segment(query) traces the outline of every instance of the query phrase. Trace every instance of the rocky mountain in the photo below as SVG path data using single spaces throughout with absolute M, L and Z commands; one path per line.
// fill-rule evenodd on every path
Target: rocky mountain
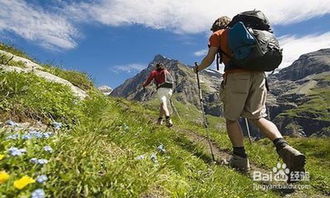
M 330 63 L 330 49 L 322 49 L 317 51 L 301 55 L 292 65 L 279 71 L 279 73 L 269 76 L 270 92 L 270 96 L 271 100 L 268 101 L 269 113 L 270 118 L 276 123 L 284 134 L 291 134 L 301 136 L 309 136 L 314 135 L 323 136 L 330 136 Z
M 107 96 L 110 95 L 113 90 L 112 88 L 106 85 L 105 85 L 98 87 L 98 91 L 99 89 L 103 94 Z
M 313 74 L 317 74 L 330 71 L 330 48 L 326 49 L 323 49 L 313 52 L 301 55 L 296 61 L 294 61 L 292 65 L 283 69 L 278 73 L 274 75 L 275 78 L 279 80 L 287 80 L 294 81 L 302 79 L 308 76 Z
M 279 72 L 268 77 L 268 81 L 270 89 L 267 105 L 269 119 L 275 122 L 283 134 L 287 135 L 302 136 L 309 136 L 313 135 L 322 136 L 330 136 L 330 49 L 322 49 L 315 52 L 301 55 L 292 65 L 279 71 Z M 150 88 L 144 91 L 140 86 L 147 77 L 152 69 L 154 64 L 160 62 L 166 65 L 173 75 L 176 81 L 175 98 L 184 104 L 192 104 L 199 108 L 198 92 L 195 75 L 191 67 L 172 59 L 157 55 L 147 68 L 132 78 L 127 80 L 113 91 L 111 95 L 114 96 L 124 97 L 132 100 L 147 101 L 151 98 L 155 90 Z M 222 114 L 218 91 L 222 77 L 221 73 L 213 70 L 204 70 L 201 74 L 202 89 L 206 112 L 212 115 L 221 116 Z M 258 131 L 252 128 L 252 135 L 258 136 Z

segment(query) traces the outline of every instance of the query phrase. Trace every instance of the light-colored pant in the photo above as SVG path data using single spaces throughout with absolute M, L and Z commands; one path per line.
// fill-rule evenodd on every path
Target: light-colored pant
M 236 120 L 242 117 L 253 119 L 257 119 L 262 118 L 267 116 L 265 102 L 266 104 L 267 90 L 265 84 L 265 76 L 264 72 L 238 72 L 236 73 L 229 73 L 224 80 L 221 85 L 220 95 L 223 102 L 224 108 L 224 118 L 231 120 Z
M 172 95 L 173 90 L 170 88 L 160 88 L 157 90 L 157 94 L 160 101 L 162 103 L 167 107 L 167 104 L 169 104 L 169 101 Z

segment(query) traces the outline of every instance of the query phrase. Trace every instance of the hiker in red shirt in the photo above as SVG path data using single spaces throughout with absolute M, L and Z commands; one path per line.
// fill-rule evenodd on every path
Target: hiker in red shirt
M 159 63 L 157 64 L 156 65 L 156 69 L 151 72 L 147 80 L 142 85 L 144 88 L 150 84 L 153 80 L 156 85 L 157 89 L 157 94 L 160 101 L 161 102 L 160 107 L 160 112 L 159 117 L 157 122 L 160 126 L 163 122 L 163 115 L 165 115 L 166 121 L 166 126 L 168 127 L 172 127 L 173 125 L 172 121 L 170 118 L 170 113 L 168 109 L 168 104 L 170 104 L 170 99 L 172 95 L 173 91 L 173 79 L 169 71 L 166 70 L 163 64 Z
M 222 58 L 225 68 L 224 80 L 221 84 L 221 98 L 224 108 L 224 116 L 226 120 L 226 126 L 228 135 L 233 147 L 233 155 L 230 161 L 230 165 L 234 168 L 246 172 L 249 170 L 249 162 L 244 147 L 242 130 L 238 121 L 241 116 L 247 118 L 258 127 L 263 134 L 273 142 L 279 155 L 283 160 L 285 164 L 289 167 L 291 171 L 303 171 L 305 163 L 305 156 L 297 150 L 290 146 L 283 138 L 275 124 L 265 118 L 266 116 L 266 107 L 265 105 L 267 93 L 265 82 L 265 75 L 263 71 L 252 71 L 245 69 L 241 69 L 234 65 L 228 64 L 232 55 L 228 45 L 228 30 L 227 26 L 231 20 L 230 18 L 225 16 L 226 17 L 221 17 L 215 21 L 211 29 L 213 33 L 210 37 L 208 54 L 205 56 L 200 65 L 195 67 L 195 72 L 198 72 L 206 68 L 211 65 L 220 49 L 223 51 Z

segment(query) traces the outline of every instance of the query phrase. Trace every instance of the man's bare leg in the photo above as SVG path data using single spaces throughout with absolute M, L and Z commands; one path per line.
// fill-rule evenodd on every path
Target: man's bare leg
M 163 115 L 165 115 L 165 112 L 163 108 L 163 103 L 160 104 L 159 113 L 159 117 L 157 121 L 157 124 L 161 125 L 163 122 Z
M 274 123 L 264 118 L 259 118 L 261 119 L 250 119 L 260 130 L 262 133 L 264 135 L 272 141 L 273 141 L 278 138 L 283 138 L 283 137 Z
M 165 112 L 163 108 L 163 103 L 160 104 L 159 113 L 159 118 L 160 118 L 164 117 L 162 116 L 165 115 Z
M 170 116 L 169 109 L 168 111 L 167 103 L 162 103 L 162 107 L 165 115 L 166 117 Z
M 226 126 L 228 135 L 233 146 L 234 147 L 243 147 L 243 135 L 242 130 L 240 126 L 240 125 L 237 120 L 234 121 L 226 119 Z
M 172 120 L 170 118 L 170 114 L 167 104 L 167 102 L 163 102 L 163 109 L 165 114 L 166 120 L 166 124 L 168 127 L 172 127 L 173 125 Z

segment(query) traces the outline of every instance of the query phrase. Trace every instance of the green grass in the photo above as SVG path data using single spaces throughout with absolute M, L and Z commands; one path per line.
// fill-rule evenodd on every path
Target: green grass
M 308 95 L 309 100 L 296 108 L 288 110 L 280 114 L 279 116 L 283 116 L 298 117 L 304 118 L 307 116 L 311 117 L 316 120 L 321 120 L 330 121 L 330 92 L 328 88 L 314 88 L 312 89 L 311 90 L 311 94 Z
M 90 78 L 86 73 L 82 73 L 77 71 L 71 70 L 66 70 L 62 68 L 58 67 L 50 66 L 52 65 L 44 64 L 43 67 L 45 71 L 64 79 L 69 81 L 70 82 L 74 85 L 82 89 L 87 91 L 92 89 L 94 86 L 94 85 Z
M 77 98 L 73 96 L 70 88 L 59 84 L 47 81 L 31 73 L 5 72 L 7 73 L 0 73 L 0 113 L 2 117 L 7 119 L 14 118 L 18 120 L 30 119 L 39 120 L 54 120 L 73 121 L 76 116 L 79 103 Z
M 178 139 L 183 139 L 175 131 L 162 127 L 158 127 L 150 123 L 149 117 L 140 116 L 141 114 L 149 111 L 140 105 L 119 99 L 108 99 L 95 93 L 91 98 L 83 102 L 81 110 L 84 114 L 81 118 L 79 124 L 69 131 L 63 131 L 53 139 L 29 143 L 22 140 L 16 142 L 11 140 L 1 142 L 1 148 L 7 149 L 11 146 L 24 147 L 28 150 L 28 155 L 21 158 L 14 158 L 7 155 L 5 159 L 0 161 L 0 167 L 10 173 L 11 179 L 4 185 L 0 186 L 0 192 L 8 196 L 15 196 L 28 195 L 34 188 L 41 187 L 52 197 L 136 197 L 156 195 L 164 197 L 265 197 L 264 192 L 253 190 L 251 180 L 247 177 L 225 167 L 221 167 L 207 164 L 186 147 L 192 146 L 184 142 L 177 142 Z M 33 184 L 21 191 L 13 189 L 12 182 L 23 175 L 35 176 L 41 174 L 48 174 L 49 180 L 45 185 Z M 34 167 L 28 161 L 31 156 L 38 157 L 49 157 L 50 162 L 42 167 Z M 44 156 L 40 151 L 40 147 L 47 144 L 51 144 L 55 151 L 52 155 Z M 156 149 L 160 144 L 164 145 L 166 153 L 160 152 Z M 153 162 L 150 157 L 153 153 L 157 155 L 157 162 Z M 139 161 L 135 158 L 143 154 L 146 158 Z M 268 192 L 266 197 L 277 197 L 274 193 Z M 4 138 L 4 132 L 0 138 Z
M 13 58 L 9 56 L 4 54 L 0 53 L 0 64 L 6 63 L 6 65 L 19 67 L 21 68 L 25 68 L 25 63 L 21 61 L 15 61 L 10 58 Z
M 67 102 L 73 100 L 64 86 L 46 82 L 32 74 L 2 73 L 1 91 L 6 103 L 1 112 L 11 112 L 17 102 L 24 111 L 16 111 L 17 114 L 33 109 L 35 115 L 69 117 L 77 117 L 76 123 L 67 131 L 62 131 L 50 139 L 18 140 L 5 140 L 9 133 L 0 131 L 0 154 L 6 157 L 0 161 L 0 169 L 10 174 L 10 178 L 5 184 L 0 186 L 0 196 L 13 197 L 29 196 L 34 189 L 43 188 L 49 197 L 137 197 L 157 195 L 164 197 L 256 197 L 260 197 L 265 193 L 261 191 L 255 191 L 251 188 L 252 182 L 249 178 L 225 167 L 221 167 L 208 164 L 193 153 L 188 147 L 193 147 L 187 143 L 174 131 L 166 128 L 153 125 L 149 117 L 151 111 L 137 103 L 129 102 L 125 100 L 108 98 L 97 92 L 90 93 L 90 97 L 79 104 L 76 109 Z M 13 185 L 14 181 L 25 175 L 35 178 L 41 174 L 46 174 L 49 179 L 45 184 L 33 183 L 21 190 L 15 189 Z M 20 157 L 10 156 L 6 151 L 13 146 L 27 149 L 27 154 Z M 43 166 L 31 164 L 29 160 L 33 157 L 49 159 L 49 163 Z M 54 149 L 54 153 L 49 154 L 42 151 L 42 146 L 49 145 Z M 165 146 L 166 153 L 160 152 L 156 149 L 161 144 Z M 157 162 L 153 162 L 149 157 L 154 153 L 157 157 Z M 146 159 L 136 160 L 139 155 L 144 155 Z M 267 197 L 276 197 L 274 193 L 268 192 Z M 64 109 L 76 110 L 72 112 L 61 111 Z M 44 95 L 39 91 L 44 90 Z M 47 108 L 53 105 L 53 109 Z M 26 133 L 19 130 L 21 134 Z M 182 139 L 181 143 L 176 141 Z
M 310 185 L 313 188 L 309 189 L 303 191 L 307 194 L 312 195 L 316 192 L 320 192 L 329 195 L 330 193 L 330 163 L 329 165 L 330 157 L 330 138 L 286 138 L 290 144 L 305 154 L 307 157 L 306 171 L 308 171 L 311 177 L 311 181 L 304 184 Z M 276 166 L 277 163 L 281 161 L 276 152 L 275 148 L 273 144 L 270 140 L 266 139 L 262 139 L 253 143 L 252 146 L 245 138 L 245 146 L 249 157 L 251 161 L 255 163 L 259 166 L 272 171 L 272 168 Z M 228 137 L 225 131 L 218 131 L 212 128 L 207 131 L 197 126 L 189 125 L 191 126 L 180 126 L 183 128 L 187 128 L 202 135 L 207 136 L 207 132 L 209 132 L 211 139 L 217 143 L 221 149 L 231 151 L 232 147 Z

